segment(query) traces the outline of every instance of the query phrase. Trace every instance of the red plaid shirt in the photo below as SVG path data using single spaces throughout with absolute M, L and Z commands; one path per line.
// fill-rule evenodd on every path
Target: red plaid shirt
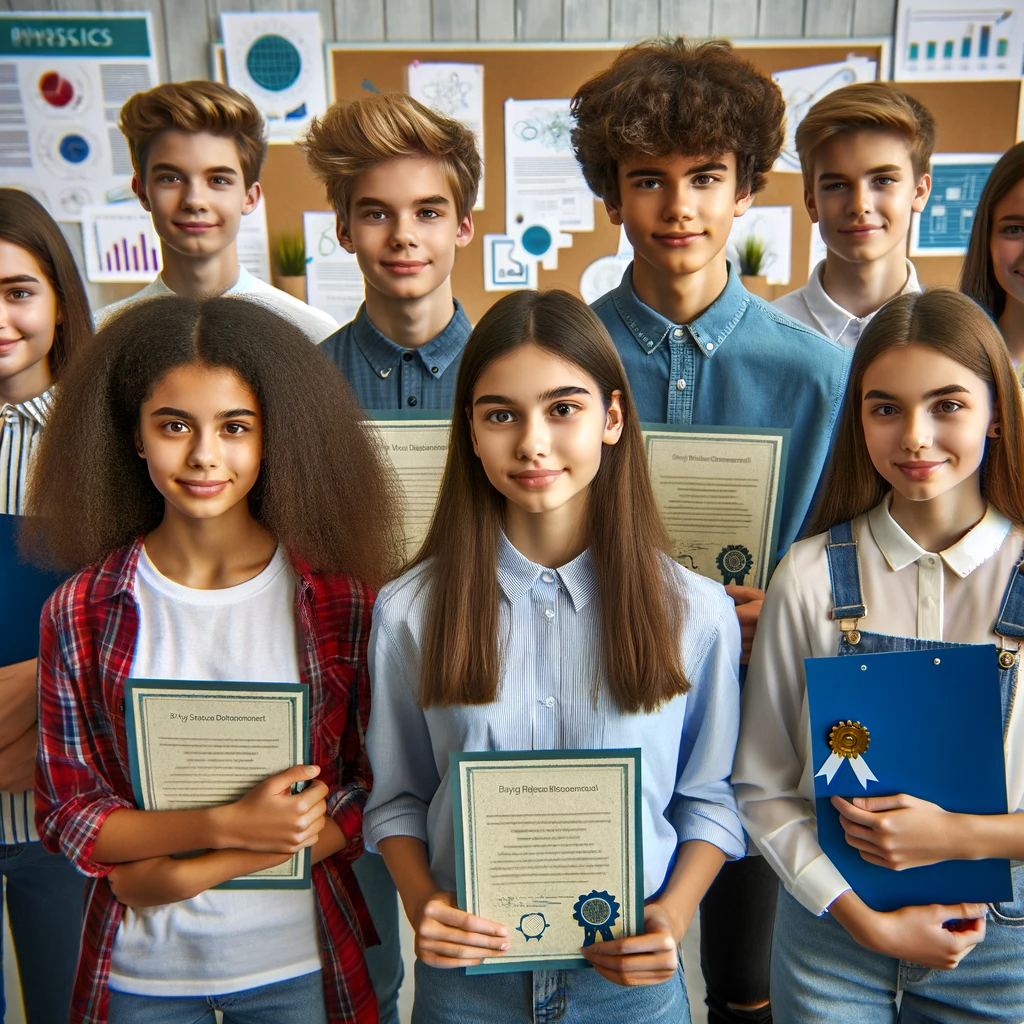
M 102 823 L 115 810 L 136 807 L 131 787 L 124 720 L 124 684 L 132 664 L 138 628 L 134 581 L 142 539 L 72 577 L 55 592 L 44 609 L 41 626 L 39 744 L 36 780 L 36 822 L 44 847 L 67 856 L 81 872 L 91 877 L 82 946 L 69 1024 L 103 1024 L 107 1020 L 108 978 L 112 948 L 123 910 L 104 879 L 114 865 L 94 862 L 91 854 Z M 301 639 L 300 680 L 310 688 L 311 761 L 321 767 L 319 779 L 328 785 L 327 812 L 349 840 L 344 850 L 312 867 L 327 1013 L 331 1024 L 377 1024 L 377 1005 L 363 958 L 363 947 L 378 940 L 350 864 L 362 852 L 362 812 L 372 781 L 364 741 L 370 705 L 366 655 L 374 593 L 349 576 L 313 572 L 307 564 L 292 560 L 299 579 L 296 591 L 297 627 Z

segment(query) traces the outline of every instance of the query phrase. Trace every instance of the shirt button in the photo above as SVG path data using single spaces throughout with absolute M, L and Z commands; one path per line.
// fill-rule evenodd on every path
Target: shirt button
M 686 385 L 685 379 L 681 378 L 676 381 L 676 388 L 681 391 L 685 389 Z
M 714 343 L 709 342 L 707 343 L 706 343 L 705 347 L 707 351 L 713 351 L 714 347 Z
M 549 696 L 543 702 L 544 706 L 548 708 L 552 708 L 554 706 L 555 702 L 553 697 Z
M 929 566 L 936 566 L 936 560 L 935 556 L 930 556 L 925 560 Z
M 436 375 L 439 371 L 439 367 L 435 366 L 431 366 L 431 372 Z
M 552 620 L 555 614 L 553 610 L 547 607 L 544 612 L 546 619 Z
M 541 577 L 542 581 L 546 583 L 550 583 L 554 581 L 554 575 L 549 572 L 542 572 Z
M 682 338 L 684 333 L 682 328 L 675 328 L 672 333 L 675 338 Z
M 654 346 L 653 342 L 647 341 L 646 346 L 648 350 L 652 350 Z
M 409 396 L 407 400 L 407 404 L 411 407 L 417 406 L 419 400 L 414 396 Z
M 407 352 L 403 354 L 403 360 L 406 362 L 412 361 L 414 356 L 412 352 Z

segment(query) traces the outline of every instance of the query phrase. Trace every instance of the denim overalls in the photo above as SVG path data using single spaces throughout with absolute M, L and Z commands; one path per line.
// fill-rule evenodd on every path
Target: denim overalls
M 785 891 L 780 894 L 772 962 L 772 1006 L 777 1024 L 813 1024 L 854 1019 L 859 1024 L 891 1024 L 896 1020 L 895 991 L 903 990 L 900 1024 L 964 1024 L 983 1021 L 995 1024 L 1020 1024 L 1024 1019 L 1024 863 L 1013 862 L 1014 902 L 990 905 L 985 939 L 951 971 L 937 971 L 874 953 L 859 945 L 829 913 L 814 918 Z M 858 555 L 851 521 L 832 528 L 826 548 L 833 595 L 832 617 L 838 626 L 838 656 L 950 648 L 960 644 L 860 631 L 857 621 L 866 614 Z M 1005 739 L 1017 687 L 1018 650 L 1024 637 L 1024 563 L 1020 561 L 1009 580 L 993 631 L 1005 640 L 998 654 L 1002 713 Z

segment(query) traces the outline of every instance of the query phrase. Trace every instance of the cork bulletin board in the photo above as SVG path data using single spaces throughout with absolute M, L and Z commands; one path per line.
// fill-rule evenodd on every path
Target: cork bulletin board
M 486 206 L 474 212 L 474 241 L 457 255 L 452 287 L 473 321 L 477 320 L 501 293 L 484 292 L 483 234 L 504 232 L 504 138 L 503 105 L 506 98 L 533 99 L 571 97 L 580 83 L 610 63 L 620 44 L 521 46 L 479 44 L 461 47 L 440 44 L 358 45 L 332 44 L 327 50 L 329 87 L 335 99 L 355 99 L 371 88 L 381 91 L 406 89 L 406 69 L 413 60 L 484 64 Z M 931 108 L 939 126 L 939 152 L 1003 152 L 1016 142 L 1021 85 L 1017 80 L 997 82 L 910 83 L 900 86 Z M 285 233 L 301 235 L 303 210 L 329 209 L 322 186 L 310 175 L 301 152 L 295 145 L 273 145 L 261 178 L 266 198 L 271 241 Z M 889 67 L 888 39 L 797 42 L 764 46 L 737 42 L 736 49 L 766 73 L 839 61 L 855 54 L 877 60 L 883 77 Z M 770 287 L 770 299 L 804 283 L 808 272 L 811 226 L 803 204 L 803 188 L 800 174 L 771 172 L 767 186 L 756 198 L 755 204 L 793 206 L 792 285 Z M 538 272 L 540 288 L 562 287 L 577 293 L 581 273 L 592 261 L 616 251 L 618 230 L 610 225 L 602 205 L 597 204 L 594 232 L 575 233 L 572 248 L 560 250 L 558 270 Z M 957 284 L 960 257 L 928 257 L 915 260 L 923 284 Z

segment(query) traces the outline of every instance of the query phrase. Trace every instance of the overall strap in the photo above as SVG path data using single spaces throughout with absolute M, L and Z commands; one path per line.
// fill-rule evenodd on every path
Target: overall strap
M 848 521 L 831 528 L 826 548 L 833 598 L 832 618 L 840 623 L 840 629 L 847 631 L 856 629 L 856 620 L 866 615 L 866 607 L 864 603 L 857 544 L 853 537 L 852 522 Z
M 994 632 L 1000 636 L 1013 638 L 1020 641 L 1024 638 L 1024 551 L 1022 551 L 1020 560 L 1016 566 L 1007 585 L 999 614 L 994 627 Z

